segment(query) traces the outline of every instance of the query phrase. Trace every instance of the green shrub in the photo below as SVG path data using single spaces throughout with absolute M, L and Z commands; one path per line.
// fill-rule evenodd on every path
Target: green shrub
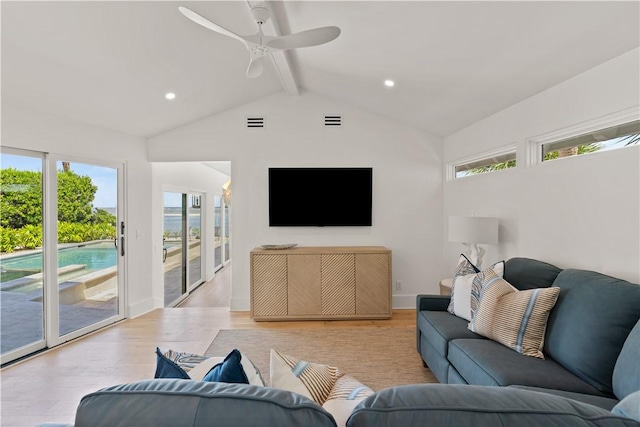
M 38 226 L 29 224 L 15 231 L 17 231 L 16 241 L 14 243 L 15 246 L 25 249 L 34 249 L 42 246 L 42 226 L 38 224 Z
M 2 227 L 0 225 L 0 252 L 6 253 L 10 253 L 14 251 L 15 246 L 14 242 L 16 241 L 16 230 L 10 228 Z

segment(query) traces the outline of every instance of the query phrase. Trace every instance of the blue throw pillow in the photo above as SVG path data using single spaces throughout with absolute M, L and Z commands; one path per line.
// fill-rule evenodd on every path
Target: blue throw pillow
M 241 364 L 241 360 L 242 356 L 238 349 L 234 349 L 227 356 L 222 363 L 216 365 L 204 376 L 203 381 L 214 382 L 237 383 L 242 383 L 249 384 L 249 381 Z
M 190 376 L 178 365 L 174 362 L 168 358 L 161 352 L 159 348 L 156 348 L 156 353 L 157 357 L 156 368 L 154 378 L 169 378 L 190 379 Z

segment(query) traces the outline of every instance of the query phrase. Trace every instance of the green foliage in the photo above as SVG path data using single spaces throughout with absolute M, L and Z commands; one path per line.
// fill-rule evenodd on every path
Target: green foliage
M 506 169 L 511 168 L 516 166 L 516 160 L 510 160 L 505 162 L 497 163 L 486 166 L 471 169 L 467 171 L 466 175 L 475 175 L 483 173 Z
M 0 251 L 7 252 L 24 249 L 34 249 L 42 246 L 42 172 L 27 171 L 8 168 L 0 170 Z M 93 210 L 93 203 L 97 189 L 88 176 L 81 176 L 71 171 L 58 171 L 58 243 L 79 243 L 93 240 L 112 239 L 116 238 L 116 216 L 102 209 Z
M 116 216 L 103 209 L 96 209 L 93 215 L 92 219 L 92 223 L 97 224 L 109 224 L 115 227 L 117 220 Z
M 91 177 L 78 175 L 72 171 L 58 171 L 58 220 L 67 222 L 84 223 L 91 222 L 93 214 L 93 201 L 98 188 L 92 184 Z
M 34 249 L 42 246 L 42 225 L 33 225 L 29 224 L 16 231 L 17 233 L 15 245 L 24 249 Z
M 15 229 L 8 228 L 0 226 L 0 251 L 8 253 L 13 252 L 16 245 L 14 243 L 16 240 L 16 234 L 17 234 Z
M 196 239 L 200 239 L 201 237 L 200 233 L 200 229 L 196 227 L 192 227 L 190 231 L 190 237 Z
M 114 226 L 106 223 L 94 224 L 85 224 L 62 222 L 58 222 L 58 243 L 78 243 L 96 240 L 113 240 L 116 236 L 116 230 Z M 42 247 L 42 226 L 28 225 L 19 229 L 15 229 L 0 227 L 0 251 L 8 253 L 18 250 L 31 249 Z
M 43 198 L 42 189 L 42 172 L 17 170 L 13 168 L 0 169 L 0 226 L 17 229 L 29 224 L 36 225 L 41 223 Z
M 592 143 L 590 144 L 585 144 L 574 147 L 577 149 L 575 153 L 571 152 L 570 156 L 576 155 L 580 155 L 595 152 L 601 148 L 601 144 L 597 143 Z M 560 151 L 554 151 L 546 154 L 543 160 L 546 161 L 556 159 L 560 157 Z
M 58 222 L 58 243 L 79 243 L 94 240 L 114 239 L 116 236 L 116 230 L 114 226 L 106 223 L 96 224 L 86 224 L 63 222 Z

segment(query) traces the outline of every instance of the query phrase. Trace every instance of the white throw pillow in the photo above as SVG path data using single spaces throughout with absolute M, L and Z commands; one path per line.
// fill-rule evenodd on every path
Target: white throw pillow
M 454 273 L 451 291 L 451 299 L 447 310 L 452 314 L 468 321 L 472 320 L 471 298 L 473 282 L 480 270 L 465 256 L 461 253 L 458 264 Z M 504 273 L 504 261 L 499 261 L 490 266 L 489 269 L 493 270 L 499 277 L 503 277 Z

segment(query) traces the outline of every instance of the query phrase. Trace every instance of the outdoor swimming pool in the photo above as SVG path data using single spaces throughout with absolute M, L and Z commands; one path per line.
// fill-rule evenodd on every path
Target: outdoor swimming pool
M 83 244 L 58 250 L 58 266 L 59 268 L 75 264 L 85 265 L 86 270 L 98 270 L 108 268 L 116 265 L 117 257 L 117 251 L 112 241 L 104 242 Z M 0 260 L 3 272 L 16 271 L 29 271 L 33 272 L 42 271 L 42 265 L 43 259 L 41 251 L 29 254 L 6 257 Z

